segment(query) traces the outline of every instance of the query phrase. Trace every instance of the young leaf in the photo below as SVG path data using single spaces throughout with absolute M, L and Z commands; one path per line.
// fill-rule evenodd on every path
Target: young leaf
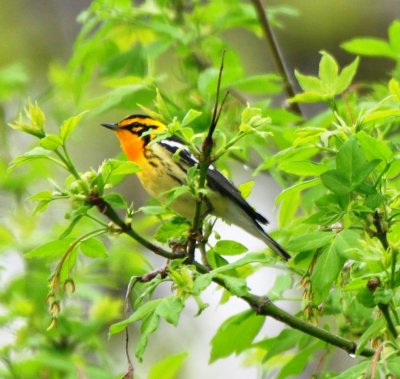
M 234 353 L 238 354 L 251 346 L 252 342 L 260 330 L 266 318 L 257 315 L 251 310 L 247 310 L 228 318 L 220 327 L 214 336 L 211 342 L 212 348 L 210 358 L 210 364 L 218 359 L 226 357 Z
M 304 334 L 297 330 L 293 329 L 283 329 L 278 336 L 266 339 L 256 343 L 252 346 L 265 350 L 266 350 L 266 354 L 263 358 L 263 364 L 269 360 L 273 357 L 285 351 L 293 349 L 298 344 L 300 340 L 304 339 Z
M 300 351 L 296 354 L 294 354 L 292 359 L 286 364 L 284 366 L 276 378 L 279 379 L 284 379 L 292 377 L 297 377 L 301 374 L 312 357 L 315 353 L 316 350 L 320 349 L 324 346 L 322 342 L 317 342 L 319 343 L 314 343 L 308 346 Z
M 182 121 L 181 126 L 181 127 L 185 127 L 186 126 L 202 115 L 202 114 L 203 113 L 193 109 L 190 109 L 185 115 Z
M 241 194 L 244 199 L 247 199 L 250 194 L 255 183 L 255 181 L 254 180 L 250 180 L 239 185 L 238 188 Z
M 188 356 L 188 353 L 184 352 L 179 354 L 172 355 L 165 358 L 153 366 L 149 372 L 148 379 L 175 379 L 181 367 L 185 360 Z
M 357 70 L 359 63 L 359 58 L 357 57 L 352 63 L 347 66 L 343 68 L 337 80 L 335 90 L 335 94 L 339 94 L 345 91 L 350 85 L 357 71 Z
M 239 297 L 247 294 L 249 289 L 248 290 L 247 284 L 245 279 L 234 277 L 233 276 L 218 274 L 220 275 L 216 275 L 217 278 L 223 281 L 229 292 L 234 295 Z
M 313 76 L 309 76 L 301 74 L 298 70 L 295 70 L 295 76 L 304 92 L 313 92 L 320 93 L 322 90 L 321 82 L 317 77 Z
M 332 285 L 336 280 L 346 260 L 344 257 L 346 253 L 346 250 L 352 249 L 355 236 L 353 231 L 345 230 L 335 236 L 333 240 L 322 252 L 318 259 L 311 277 L 312 287 L 314 291 L 314 304 L 318 304 L 325 299 Z
M 149 336 L 156 331 L 159 325 L 160 317 L 154 313 L 144 320 L 141 326 L 141 332 L 140 337 L 136 345 L 135 354 L 136 358 L 141 362 L 143 359 L 143 355 L 145 350 L 147 346 Z
M 392 96 L 394 96 L 397 102 L 400 102 L 400 82 L 394 78 L 393 78 L 389 81 L 388 88 L 389 86 L 389 91 Z
M 376 38 L 354 38 L 340 45 L 342 48 L 351 53 L 359 55 L 372 56 L 381 56 L 394 59 L 396 58 L 396 55 L 389 44 L 384 40 Z
M 214 248 L 214 251 L 219 254 L 223 256 L 230 255 L 237 255 L 242 254 L 248 251 L 247 247 L 238 242 L 230 240 L 218 240 Z
M 48 134 L 43 138 L 41 139 L 39 143 L 41 147 L 42 147 L 47 150 L 55 150 L 63 144 L 63 143 L 62 139 L 58 136 L 53 134 Z
M 13 170 L 33 160 L 38 159 L 51 159 L 50 157 L 51 151 L 44 149 L 40 147 L 36 147 L 31 150 L 27 152 L 22 155 L 17 157 L 12 161 L 11 162 L 9 166 L 9 170 Z
M 121 332 L 130 324 L 141 320 L 145 320 L 150 317 L 154 312 L 158 305 L 162 299 L 156 299 L 148 302 L 139 308 L 131 315 L 126 319 L 120 322 L 111 325 L 109 331 L 109 335 L 113 335 Z
M 267 295 L 270 300 L 273 301 L 282 299 L 283 293 L 284 292 L 292 287 L 293 281 L 291 276 L 287 275 L 280 275 L 276 277 L 273 287 L 269 290 Z
M 325 94 L 332 96 L 335 94 L 336 83 L 338 78 L 338 69 L 339 71 L 338 65 L 335 59 L 331 55 L 324 51 L 321 52 L 322 56 L 319 66 L 319 76 L 321 80 L 322 86 Z
M 382 334 L 385 328 L 385 322 L 383 318 L 377 318 L 363 333 L 358 342 L 357 345 L 356 355 L 357 355 L 362 351 L 363 351 L 366 346 L 371 339 L 377 337 Z
M 25 258 L 50 257 L 56 257 L 64 253 L 74 241 L 76 239 L 70 238 L 59 240 L 55 240 L 44 244 L 32 250 L 25 254 Z
M 122 209 L 126 209 L 128 206 L 127 202 L 125 200 L 121 194 L 117 193 L 109 193 L 103 197 L 104 200 L 113 207 L 119 208 Z
M 314 250 L 325 246 L 329 244 L 336 234 L 332 232 L 313 231 L 315 232 L 309 232 L 302 235 L 296 237 L 289 242 L 286 247 L 290 250 L 297 251 L 303 251 Z
M 173 217 L 161 225 L 159 227 L 156 232 L 154 236 L 157 241 L 164 243 L 168 242 L 171 239 L 179 237 L 181 238 L 187 236 L 190 225 L 187 220 L 181 217 Z
M 179 319 L 181 313 L 184 307 L 184 304 L 181 299 L 174 296 L 170 296 L 162 299 L 157 306 L 155 313 L 159 316 L 163 318 L 169 323 L 175 326 L 177 326 Z
M 305 161 L 284 161 L 278 166 L 280 170 L 296 175 L 301 176 L 318 176 L 327 171 L 330 168 L 327 165 L 304 160 Z
M 92 238 L 81 242 L 80 244 L 80 248 L 83 254 L 89 257 L 94 258 L 103 258 L 107 257 L 107 252 L 103 243 L 96 239 Z
M 400 58 L 400 21 L 398 20 L 394 20 L 390 26 L 388 30 L 388 34 L 389 42 L 391 48 Z
M 68 119 L 64 121 L 60 128 L 60 137 L 64 143 L 67 140 L 73 131 L 79 123 L 84 115 L 88 112 L 84 111 L 79 114 Z
M 105 164 L 103 168 L 104 173 L 105 172 L 110 172 L 110 178 L 121 175 L 123 176 L 135 173 L 139 171 L 141 169 L 140 166 L 135 163 L 131 161 L 120 160 L 114 159 L 109 159 Z

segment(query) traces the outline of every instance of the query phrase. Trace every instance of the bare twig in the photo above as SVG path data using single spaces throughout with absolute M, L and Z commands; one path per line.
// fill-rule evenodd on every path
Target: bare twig
M 251 0 L 254 7 L 257 13 L 259 21 L 263 30 L 266 40 L 267 45 L 272 51 L 273 58 L 279 72 L 284 82 L 286 92 L 289 98 L 295 97 L 295 91 L 292 83 L 289 76 L 288 71 L 285 67 L 283 58 L 281 52 L 280 52 L 275 38 L 267 16 L 267 13 L 261 1 L 262 0 Z M 298 103 L 294 102 L 289 104 L 289 109 L 294 112 L 302 116 L 302 112 L 300 107 Z
M 220 106 L 219 104 L 219 100 L 222 76 L 224 65 L 225 50 L 222 56 L 218 79 L 217 85 L 216 96 L 211 123 L 206 137 L 203 142 L 198 166 L 199 168 L 199 179 L 198 186 L 199 190 L 203 189 L 206 183 L 207 173 L 212 160 L 213 136 L 220 117 L 222 108 L 227 97 L 228 93 L 224 96 Z M 203 193 L 200 192 L 198 201 L 196 203 L 195 213 L 192 224 L 191 232 L 189 238 L 187 253 L 189 262 L 194 262 L 194 254 L 198 238 L 201 237 L 201 231 L 202 231 L 204 215 L 202 211 L 203 205 L 205 201 Z

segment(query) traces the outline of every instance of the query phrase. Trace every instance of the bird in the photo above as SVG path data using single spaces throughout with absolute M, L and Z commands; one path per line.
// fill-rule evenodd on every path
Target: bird
M 133 114 L 116 123 L 104 123 L 100 125 L 115 132 L 123 150 L 128 159 L 136 163 L 141 169 L 136 173 L 143 187 L 150 196 L 157 198 L 162 202 L 166 197 L 165 193 L 174 188 L 186 184 L 187 173 L 188 169 L 199 164 L 198 160 L 181 139 L 175 136 L 171 136 L 161 140 L 157 139 L 152 143 L 157 134 L 168 129 L 164 123 L 149 116 L 141 114 Z M 218 170 L 212 163 L 208 168 L 206 179 L 207 193 L 205 202 L 209 213 L 221 219 L 230 225 L 234 224 L 255 237 L 261 240 L 286 262 L 291 258 L 290 254 L 263 229 L 262 225 L 268 225 L 268 220 L 254 209 L 243 197 L 240 192 L 231 181 Z M 193 219 L 196 205 L 196 201 L 190 193 L 185 193 L 177 198 L 170 206 L 175 212 L 189 219 Z

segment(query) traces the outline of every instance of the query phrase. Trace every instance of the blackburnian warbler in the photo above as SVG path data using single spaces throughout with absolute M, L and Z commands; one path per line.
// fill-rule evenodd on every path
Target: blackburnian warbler
M 146 191 L 152 196 L 158 198 L 162 201 L 166 192 L 178 186 L 186 184 L 187 169 L 198 164 L 198 160 L 178 137 L 173 136 L 150 144 L 157 133 L 166 129 L 165 125 L 161 122 L 144 115 L 132 115 L 114 124 L 109 122 L 101 125 L 115 131 L 123 149 L 129 160 L 134 161 L 142 168 L 137 174 L 141 183 Z M 207 197 L 206 202 L 210 213 L 222 219 L 229 224 L 235 224 L 249 233 L 265 242 L 268 246 L 285 260 L 290 259 L 290 255 L 273 239 L 265 232 L 261 225 L 268 223 L 267 219 L 253 209 L 230 180 L 229 180 L 211 164 L 207 173 Z M 195 199 L 187 192 L 176 199 L 171 206 L 173 210 L 189 219 L 194 219 Z

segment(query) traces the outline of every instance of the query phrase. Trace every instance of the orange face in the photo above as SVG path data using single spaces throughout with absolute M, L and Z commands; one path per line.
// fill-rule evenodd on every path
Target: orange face
M 150 135 L 143 136 L 144 133 L 150 130 L 159 131 L 164 129 L 165 125 L 147 116 L 141 115 L 133 115 L 127 117 L 116 124 L 102 124 L 102 125 L 116 132 L 122 148 L 129 160 L 131 160 L 139 164 L 145 162 L 144 152 L 147 144 L 152 138 Z
M 141 161 L 145 159 L 143 154 L 144 150 L 144 140 L 139 137 L 141 136 L 134 134 L 130 131 L 125 129 L 116 130 L 117 136 L 121 144 L 121 146 L 128 159 L 137 163 L 140 164 Z

